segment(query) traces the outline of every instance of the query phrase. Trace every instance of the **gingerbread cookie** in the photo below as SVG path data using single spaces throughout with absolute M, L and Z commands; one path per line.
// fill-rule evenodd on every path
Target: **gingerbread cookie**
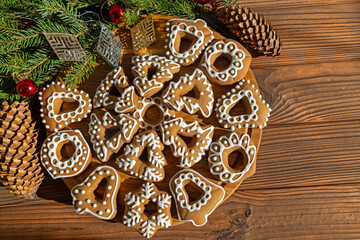
M 213 107 L 214 100 L 214 96 L 211 84 L 209 82 L 203 72 L 199 69 L 195 69 L 192 75 L 184 74 L 186 75 L 182 77 L 176 82 L 170 82 L 169 86 L 164 92 L 162 96 L 164 103 L 171 107 L 177 111 L 181 111 L 185 107 L 186 111 L 191 114 L 195 114 L 196 112 L 200 111 L 203 116 L 208 117 L 211 115 Z M 193 96 L 188 96 L 186 95 L 193 92 Z
M 45 168 L 54 179 L 68 177 L 72 177 L 77 175 L 84 171 L 91 161 L 91 150 L 83 136 L 79 130 L 62 130 L 49 135 L 43 144 L 41 150 L 40 157 L 42 163 Z M 71 144 L 74 149 L 70 152 L 69 156 L 66 157 L 62 155 L 62 150 L 66 144 Z
M 145 237 L 149 238 L 153 236 L 159 228 L 168 228 L 172 223 L 171 210 L 170 212 L 171 204 L 171 195 L 163 191 L 159 191 L 153 183 L 145 182 L 138 191 L 134 192 L 129 192 L 125 197 L 125 210 L 123 220 L 124 224 L 137 230 Z M 157 209 L 151 209 L 156 211 L 150 215 L 146 210 L 146 206 L 151 202 L 155 203 Z
M 125 75 L 123 68 L 119 66 L 109 73 L 107 74 L 106 78 L 102 81 L 98 87 L 93 100 L 93 104 L 95 108 L 104 107 L 107 109 L 114 109 L 118 113 L 123 113 L 130 112 L 135 109 L 138 102 L 138 97 L 133 86 L 129 86 L 129 84 Z
M 89 95 L 81 90 L 80 91 L 73 89 L 67 88 L 59 82 L 52 82 L 52 84 L 47 86 L 42 92 L 39 92 L 39 99 L 41 106 L 40 113 L 46 128 L 51 131 L 56 131 L 61 129 L 68 125 L 68 124 L 81 121 L 83 118 L 87 118 L 87 114 L 91 113 L 92 106 Z
M 207 221 L 208 217 L 222 201 L 224 199 L 225 193 L 224 189 L 220 186 L 210 181 L 194 170 L 190 169 L 185 169 L 180 171 L 175 175 L 171 178 L 169 185 L 171 192 L 175 200 L 178 217 L 180 221 L 185 222 L 192 222 L 196 226 L 203 226 Z M 194 192 L 192 194 L 185 189 L 188 184 L 192 188 Z M 199 196 L 193 199 L 191 196 L 195 194 Z M 199 195 L 199 191 L 202 193 Z
M 164 147 L 156 131 L 152 130 L 147 130 L 135 136 L 132 143 L 128 144 L 124 147 L 124 153 L 116 159 L 116 163 L 117 163 L 120 169 L 131 175 L 139 178 L 144 180 L 158 182 L 163 180 L 165 176 L 164 166 L 167 164 L 164 156 L 162 152 Z M 145 150 L 147 150 L 146 159 L 140 159 L 140 158 Z
M 163 87 L 164 83 L 172 79 L 174 74 L 180 71 L 180 65 L 169 59 L 155 55 L 154 56 L 148 55 L 141 55 L 139 56 L 134 56 L 132 59 L 132 64 L 134 65 L 132 68 L 132 72 L 134 76 L 133 84 L 140 95 L 144 97 L 150 97 L 160 91 Z
M 213 33 L 207 26 L 206 22 L 200 19 L 195 20 L 175 19 L 171 19 L 165 24 L 169 27 L 166 28 L 167 34 L 166 43 L 165 48 L 167 49 L 166 54 L 169 58 L 182 65 L 182 66 L 186 66 L 190 65 L 196 61 L 196 60 L 207 45 L 210 42 L 214 39 Z
M 217 119 L 221 125 L 225 128 L 229 128 L 233 131 L 237 130 L 243 127 L 260 128 L 265 127 L 269 117 L 271 109 L 270 109 L 268 104 L 266 104 L 255 85 L 250 82 L 252 81 L 243 79 L 242 81 L 237 84 L 235 88 L 218 99 L 215 110 Z M 246 114 L 242 114 L 234 116 L 230 114 L 230 111 L 238 102 L 243 100 L 247 100 L 245 102 Z
M 250 169 L 254 162 L 256 155 L 256 148 L 250 138 L 249 134 L 243 134 L 240 138 L 240 134 L 234 132 L 227 136 L 221 136 L 218 141 L 212 143 L 210 147 L 209 155 L 208 160 L 211 173 L 218 178 L 223 182 L 227 182 L 232 183 L 239 181 Z M 239 163 L 234 162 L 231 167 L 229 160 L 229 155 L 235 151 L 239 151 L 242 156 L 242 158 Z
M 228 39 L 223 39 L 212 42 L 206 49 L 203 56 L 201 60 L 200 67 L 208 77 L 209 81 L 215 84 L 220 85 L 230 85 L 234 83 L 239 82 L 248 72 L 251 60 L 251 55 L 241 44 L 236 41 Z
M 139 127 L 139 122 L 131 116 L 126 114 L 120 114 L 114 118 L 108 111 L 103 115 L 102 119 L 98 119 L 97 115 L 94 113 L 91 114 L 89 126 L 89 132 L 94 151 L 96 152 L 98 157 L 100 161 L 105 162 L 109 159 L 112 154 L 118 152 L 122 145 L 131 141 L 132 138 L 137 131 Z
M 161 98 L 157 97 L 153 98 L 144 98 L 140 100 L 137 107 L 133 113 L 133 117 L 139 121 L 140 123 L 140 129 L 152 129 L 159 130 L 159 127 L 162 122 L 170 119 L 172 115 L 172 111 L 168 109 L 168 107 L 162 102 Z M 150 114 L 147 114 L 149 110 Z M 152 115 L 150 116 L 147 115 Z
M 87 212 L 97 217 L 102 219 L 107 220 L 114 218 L 117 212 L 117 206 L 116 201 L 119 188 L 123 180 L 120 176 L 115 169 L 109 166 L 100 166 L 95 169 L 81 184 L 76 185 L 72 188 L 71 193 L 73 199 L 73 203 L 75 210 L 78 214 L 82 214 Z M 94 192 L 96 191 L 103 179 L 106 179 L 106 185 L 101 198 L 98 197 Z
M 163 143 L 170 146 L 172 152 L 174 156 L 180 158 L 180 167 L 190 167 L 200 161 L 205 154 L 209 147 L 211 143 L 214 132 L 214 126 L 202 126 L 196 121 L 191 123 L 187 123 L 181 118 L 178 118 L 166 121 L 162 124 L 160 129 L 162 134 Z M 184 137 L 192 139 L 188 143 L 184 141 Z

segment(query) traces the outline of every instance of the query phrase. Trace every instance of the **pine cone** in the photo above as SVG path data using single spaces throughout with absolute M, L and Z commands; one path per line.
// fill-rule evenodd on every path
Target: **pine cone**
M 42 172 L 38 155 L 37 142 L 38 133 L 35 128 L 35 123 L 32 119 L 28 104 L 24 102 L 15 102 L 9 105 L 6 101 L 2 103 L 3 108 L 0 112 L 0 183 L 9 187 L 10 191 L 19 196 L 27 198 L 34 198 L 37 190 L 39 187 L 44 177 Z
M 229 6 L 225 6 L 219 5 L 218 8 L 219 20 L 224 24 L 238 37 L 244 42 L 249 43 L 251 48 L 256 54 L 261 55 L 276 56 L 280 54 L 281 47 L 282 43 L 281 44 L 280 38 L 277 33 L 273 28 L 270 23 L 265 20 L 264 16 L 248 8 L 239 6 L 233 7 Z

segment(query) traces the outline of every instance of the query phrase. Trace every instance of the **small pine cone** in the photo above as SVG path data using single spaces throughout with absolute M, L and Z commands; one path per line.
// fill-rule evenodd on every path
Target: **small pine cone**
M 37 190 L 39 187 L 44 177 L 40 164 L 38 154 L 37 141 L 38 133 L 35 128 L 35 123 L 32 119 L 28 104 L 24 102 L 15 102 L 9 105 L 6 101 L 2 103 L 3 108 L 0 111 L 0 183 L 8 187 L 10 191 L 17 195 L 26 198 L 34 198 Z
M 273 28 L 270 23 L 265 20 L 264 16 L 248 8 L 239 6 L 234 7 L 226 6 L 222 6 L 218 8 L 219 20 L 224 24 L 232 31 L 235 36 L 240 38 L 242 41 L 250 44 L 250 48 L 258 55 L 276 56 L 280 54 L 282 44 L 279 37 L 276 32 Z

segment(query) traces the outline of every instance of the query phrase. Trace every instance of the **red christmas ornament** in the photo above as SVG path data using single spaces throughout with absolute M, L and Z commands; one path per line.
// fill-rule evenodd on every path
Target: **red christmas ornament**
M 206 4 L 210 2 L 210 0 L 197 0 L 195 1 L 201 4 Z
M 35 82 L 30 79 L 21 79 L 18 83 L 16 88 L 18 93 L 23 97 L 27 98 L 31 97 L 35 95 L 37 91 L 37 87 L 35 83 Z
M 109 11 L 109 13 L 111 20 L 115 23 L 121 23 L 123 16 L 125 12 L 125 8 L 122 6 L 115 4 L 113 5 L 112 5 Z

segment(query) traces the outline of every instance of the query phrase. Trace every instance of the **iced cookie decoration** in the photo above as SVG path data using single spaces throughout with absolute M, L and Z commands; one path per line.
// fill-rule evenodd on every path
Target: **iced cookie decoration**
M 176 82 L 170 82 L 168 88 L 164 91 L 163 98 L 164 103 L 175 110 L 180 111 L 184 108 L 188 113 L 193 114 L 197 113 L 199 111 L 203 116 L 208 117 L 211 115 L 213 107 L 214 100 L 214 96 L 211 84 L 209 82 L 203 72 L 199 69 L 195 69 L 192 75 L 185 74 L 185 76 L 183 76 Z
M 218 141 L 212 143 L 210 147 L 209 155 L 208 160 L 211 173 L 223 182 L 227 182 L 232 183 L 236 182 L 242 179 L 245 174 L 249 171 L 255 160 L 256 152 L 256 148 L 252 142 L 248 134 L 244 134 L 240 136 L 238 133 L 233 132 L 228 136 L 221 136 Z M 237 158 L 232 159 L 231 164 L 230 163 L 229 155 L 234 152 L 238 152 Z
M 91 142 L 94 150 L 97 154 L 98 159 L 103 162 L 107 161 L 113 153 L 117 153 L 124 143 L 130 142 L 132 138 L 139 128 L 139 122 L 131 116 L 126 114 L 120 114 L 114 118 L 109 112 L 106 112 L 100 120 L 97 115 L 94 113 L 91 114 L 89 126 L 89 133 L 91 138 Z
M 180 167 L 190 167 L 200 161 L 205 154 L 209 147 L 211 143 L 214 132 L 214 126 L 202 126 L 196 121 L 190 123 L 186 123 L 182 118 L 176 118 L 171 120 L 164 122 L 161 126 L 162 139 L 164 144 L 169 145 L 174 156 L 180 158 Z
M 140 95 L 144 97 L 150 97 L 160 91 L 163 87 L 164 83 L 172 79 L 174 74 L 180 71 L 180 65 L 171 60 L 164 57 L 147 55 L 142 55 L 138 56 L 134 56 L 132 59 L 132 64 L 134 65 L 132 68 L 132 72 L 134 76 L 133 84 Z
M 91 152 L 90 148 L 87 143 L 82 134 L 79 130 L 63 130 L 51 134 L 45 141 L 42 146 L 40 155 L 41 161 L 44 167 L 54 179 L 75 176 L 79 174 L 84 171 L 89 164 L 91 160 Z
M 52 131 L 56 131 L 61 129 L 72 123 L 81 121 L 83 118 L 87 118 L 88 114 L 91 112 L 92 106 L 89 95 L 81 90 L 80 91 L 73 89 L 67 88 L 59 82 L 53 82 L 49 85 L 41 92 L 39 92 L 39 99 L 41 106 L 41 116 L 45 125 L 46 129 Z
M 210 42 L 214 39 L 213 33 L 207 26 L 206 22 L 200 19 L 194 20 L 177 19 L 173 19 L 166 22 L 167 28 L 167 35 L 165 48 L 167 57 L 184 66 L 188 66 L 195 62 L 196 60 L 207 45 Z
M 129 84 L 125 75 L 123 68 L 119 66 L 109 73 L 108 73 L 106 77 L 100 84 L 97 89 L 93 100 L 93 104 L 95 108 L 104 107 L 107 109 L 114 109 L 118 113 L 123 113 L 130 112 L 135 109 L 138 102 L 138 97 L 133 86 L 129 86 Z
M 165 175 L 164 166 L 166 165 L 166 161 L 164 156 L 162 152 L 164 148 L 164 146 L 161 142 L 160 138 L 157 133 L 153 130 L 147 130 L 135 136 L 133 142 L 124 146 L 124 153 L 116 159 L 116 163 L 117 163 L 120 169 L 131 175 L 144 180 L 158 182 L 163 180 Z
M 244 79 L 238 83 L 235 88 L 218 99 L 215 110 L 217 119 L 222 126 L 233 131 L 237 130 L 243 127 L 260 128 L 265 127 L 270 116 L 270 109 L 268 104 L 266 104 L 255 85 L 249 80 Z M 236 104 L 242 100 L 246 113 L 234 114 L 229 113 L 236 105 Z
M 95 192 L 98 202 L 88 197 L 73 204 L 81 212 L 85 203 L 90 205 L 86 207 L 96 213 L 112 213 L 112 207 L 98 209 L 102 202 L 108 199 L 102 196 L 106 180 L 94 185 L 90 182 L 83 182 L 97 166 L 112 166 L 123 180 L 116 198 L 119 212 L 114 220 L 118 221 L 120 217 L 124 224 L 137 230 L 146 237 L 152 237 L 158 228 L 190 222 L 197 226 L 205 224 L 209 215 L 238 188 L 241 183 L 255 173 L 256 165 L 256 157 L 260 144 L 263 129 L 268 121 L 270 109 L 261 96 L 257 82 L 250 68 L 251 56 L 238 42 L 225 38 L 207 26 L 204 20 L 170 19 L 154 19 L 158 36 L 163 36 L 162 41 L 148 49 L 152 55 L 127 56 L 131 61 L 121 67 L 111 69 L 104 79 L 89 78 L 87 86 L 97 86 L 89 93 L 93 101 L 94 111 L 86 120 L 87 124 L 68 124 L 66 130 L 77 126 L 87 140 L 92 152 L 92 161 L 85 171 L 74 177 L 63 177 L 64 182 L 71 188 L 76 184 L 96 188 Z M 124 45 L 127 53 L 133 50 Z M 26 158 L 33 157 L 24 152 Z
M 220 186 L 210 181 L 194 170 L 190 169 L 184 169 L 175 174 L 170 181 L 169 186 L 174 199 L 175 199 L 176 207 L 179 220 L 183 222 L 192 222 L 196 226 L 203 226 L 207 221 L 208 217 L 222 201 L 224 199 L 225 193 L 224 189 Z
M 125 197 L 125 210 L 123 220 L 123 222 L 126 226 L 131 227 L 139 231 L 144 237 L 151 238 L 156 232 L 160 228 L 168 228 L 172 223 L 171 210 L 170 212 L 171 204 L 171 195 L 163 191 L 159 191 L 153 183 L 145 182 L 138 191 L 134 192 L 129 192 Z M 147 210 L 148 208 L 151 210 L 150 214 Z
M 73 203 L 75 210 L 78 214 L 83 214 L 87 212 L 97 217 L 102 219 L 107 220 L 114 218 L 117 212 L 116 200 L 120 185 L 123 180 L 114 168 L 107 166 L 100 166 L 95 169 L 85 180 L 85 181 L 77 185 L 72 188 L 71 193 L 73 199 Z M 100 186 L 104 179 L 106 180 L 106 186 L 103 187 L 105 188 L 96 195 L 95 192 Z
M 152 129 L 159 130 L 160 126 L 162 122 L 170 119 L 172 115 L 172 111 L 168 109 L 168 107 L 162 102 L 161 98 L 157 97 L 153 98 L 144 98 L 140 100 L 137 107 L 133 113 L 134 118 L 139 120 L 140 124 L 140 129 Z
M 224 39 L 222 40 L 218 40 L 213 42 L 205 49 L 204 54 L 201 60 L 200 67 L 208 77 L 209 81 L 215 84 L 220 85 L 230 85 L 239 81 L 244 78 L 247 73 L 248 72 L 251 60 L 251 55 L 241 44 L 236 41 L 228 39 Z

